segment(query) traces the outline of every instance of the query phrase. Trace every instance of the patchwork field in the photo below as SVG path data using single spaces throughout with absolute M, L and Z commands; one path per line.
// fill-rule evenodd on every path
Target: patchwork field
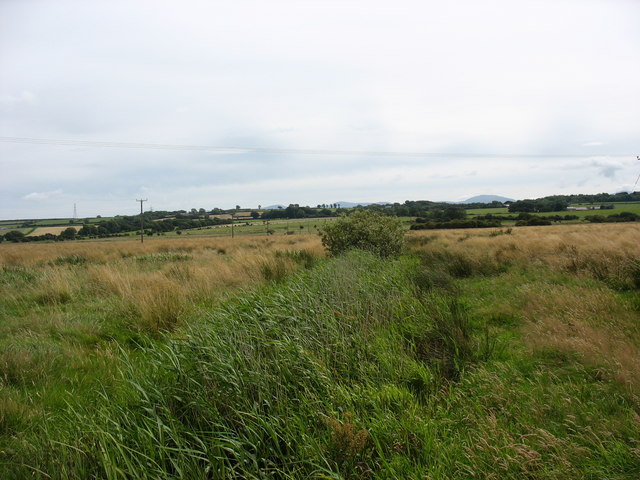
M 58 235 L 66 229 L 70 227 L 77 228 L 75 229 L 80 229 L 83 225 L 67 225 L 65 226 L 57 226 L 41 227 L 37 227 L 31 232 L 26 236 L 38 236 L 48 234 Z
M 581 210 L 575 211 L 571 210 L 556 212 L 550 212 L 534 213 L 534 215 L 544 216 L 555 215 L 574 215 L 582 219 L 587 216 L 598 215 L 606 215 L 619 214 L 623 212 L 629 212 L 640 215 L 640 202 L 634 202 L 625 203 L 621 202 L 611 203 L 612 209 Z M 503 216 L 517 216 L 519 213 L 509 213 L 507 207 L 502 208 L 467 209 L 469 219 L 479 215 L 485 215 L 490 214 L 499 219 Z M 587 204 L 578 204 L 574 207 L 592 207 L 595 205 Z M 597 203 L 596 207 L 600 207 Z
M 288 478 L 385 478 L 636 479 L 640 467 L 640 226 L 634 223 L 411 232 L 407 237 L 407 253 L 396 259 L 381 259 L 359 251 L 327 259 L 317 234 L 303 234 L 214 238 L 193 236 L 151 237 L 144 244 L 131 240 L 0 245 L 0 478 Z

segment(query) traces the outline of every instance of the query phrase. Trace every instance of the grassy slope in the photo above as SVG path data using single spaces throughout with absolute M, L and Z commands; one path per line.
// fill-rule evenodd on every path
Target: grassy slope
M 188 325 L 166 341 L 141 341 L 136 349 L 115 350 L 120 367 L 96 396 L 71 401 L 70 407 L 49 411 L 44 422 L 37 414 L 14 430 L 4 415 L 3 432 L 13 437 L 3 447 L 5 475 L 22 479 L 40 470 L 56 478 L 636 478 L 640 470 L 640 433 L 637 365 L 640 348 L 638 283 L 636 229 L 625 225 L 607 248 L 594 242 L 604 237 L 598 227 L 581 243 L 586 230 L 575 227 L 576 232 L 551 227 L 496 237 L 453 232 L 413 236 L 415 256 L 387 262 L 358 253 L 326 262 L 307 273 L 215 308 L 193 310 Z M 602 254 L 596 259 L 590 247 Z

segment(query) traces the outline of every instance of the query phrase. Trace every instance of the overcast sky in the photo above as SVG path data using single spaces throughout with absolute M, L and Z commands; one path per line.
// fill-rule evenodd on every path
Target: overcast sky
M 435 1 L 276 0 L 144 1 L 0 0 L 0 137 L 0 218 L 71 217 L 75 202 L 79 216 L 131 214 L 140 209 L 135 198 L 148 198 L 154 210 L 166 210 L 298 203 L 304 205 L 348 201 L 461 200 L 479 194 L 495 194 L 520 199 L 555 194 L 614 192 L 632 188 L 640 169 L 640 53 L 640 2 L 635 0 Z M 235 150 L 204 151 L 13 143 L 6 136 L 57 140 L 286 149 L 290 152 Z M 463 153 L 469 156 L 388 156 L 365 152 Z M 353 155 L 330 154 L 328 150 L 353 150 Z M 515 156 L 473 157 L 480 154 L 511 154 Z

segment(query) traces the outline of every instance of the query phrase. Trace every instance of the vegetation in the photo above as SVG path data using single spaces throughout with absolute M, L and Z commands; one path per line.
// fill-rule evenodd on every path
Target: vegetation
M 324 260 L 318 236 L 234 239 L 152 238 L 143 245 L 131 241 L 0 245 L 0 451 L 0 478 L 510 478 L 515 479 L 636 478 L 640 468 L 639 380 L 640 360 L 640 258 L 637 223 L 496 230 L 411 232 L 408 253 L 391 259 L 358 250 Z
M 569 203 L 565 197 L 561 196 L 554 196 L 552 197 L 545 197 L 540 199 L 534 200 L 529 199 L 512 202 L 508 207 L 508 212 L 524 212 L 528 213 L 535 212 L 557 212 L 566 210 L 569 205 Z
M 275 219 L 279 219 L 316 218 L 328 217 L 337 215 L 335 212 L 327 208 L 318 208 L 302 207 L 297 204 L 292 204 L 287 207 L 282 209 L 265 210 L 259 217 L 266 220 Z
M 640 192 L 629 193 L 586 195 L 560 195 L 502 203 L 497 201 L 459 205 L 441 202 L 407 200 L 403 203 L 375 204 L 350 208 L 341 208 L 340 204 L 319 204 L 316 208 L 291 204 L 287 207 L 265 210 L 241 209 L 239 205 L 230 210 L 215 208 L 209 211 L 204 208 L 174 211 L 149 211 L 142 214 L 142 225 L 145 235 L 181 235 L 186 231 L 211 230 L 218 227 L 234 224 L 244 227 L 241 233 L 256 235 L 279 233 L 278 222 L 293 220 L 292 229 L 301 228 L 300 233 L 309 233 L 313 230 L 318 231 L 318 223 L 332 220 L 340 214 L 348 214 L 358 211 L 370 211 L 380 215 L 416 219 L 410 228 L 414 230 L 430 229 L 493 228 L 502 226 L 502 222 L 518 226 L 538 226 L 561 222 L 574 222 L 609 223 L 638 221 L 640 217 Z M 10 220 L 0 221 L 0 231 L 7 230 L 5 235 L 0 234 L 0 243 L 4 240 L 17 243 L 26 242 L 105 238 L 127 236 L 139 233 L 141 225 L 140 215 L 105 218 L 98 217 L 81 219 Z M 224 230 L 207 232 L 213 236 L 224 236 Z M 585 211 L 573 210 L 570 215 L 565 212 L 578 205 Z M 286 223 L 282 233 L 291 234 L 290 225 Z M 613 210 L 605 216 L 602 210 Z M 306 224 L 308 219 L 314 224 Z M 70 229 L 75 229 L 75 236 Z
M 369 210 L 360 210 L 324 226 L 320 232 L 322 243 L 331 255 L 337 255 L 351 249 L 361 249 L 375 254 L 382 257 L 390 257 L 397 256 L 401 253 L 404 243 L 405 230 L 401 222 L 396 218 L 381 215 Z

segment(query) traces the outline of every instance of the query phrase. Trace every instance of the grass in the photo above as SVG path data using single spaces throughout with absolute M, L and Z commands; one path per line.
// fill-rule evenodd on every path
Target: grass
M 248 237 L 234 242 L 208 238 L 151 239 L 143 245 L 132 242 L 87 242 L 44 245 L 2 245 L 0 355 L 0 476 L 6 478 L 510 478 L 514 479 L 637 478 L 640 471 L 640 412 L 638 372 L 640 353 L 640 304 L 636 264 L 640 256 L 637 224 L 513 228 L 511 234 L 459 231 L 411 232 L 409 254 L 395 260 L 384 260 L 359 252 L 324 260 L 317 236 Z
M 574 215 L 580 218 L 576 221 L 562 221 L 566 223 L 575 223 L 581 221 L 587 216 L 600 215 L 606 216 L 623 212 L 630 212 L 640 215 L 640 202 L 620 203 L 609 203 L 615 208 L 602 210 L 571 211 L 549 212 L 533 213 L 531 214 L 539 216 L 562 215 Z M 484 215 L 491 214 L 498 219 L 503 216 L 518 216 L 517 212 L 513 213 L 509 213 L 507 207 L 502 208 L 468 209 L 467 212 L 470 218 L 480 215 Z M 594 206 L 598 208 L 600 204 L 579 204 L 571 206 Z

